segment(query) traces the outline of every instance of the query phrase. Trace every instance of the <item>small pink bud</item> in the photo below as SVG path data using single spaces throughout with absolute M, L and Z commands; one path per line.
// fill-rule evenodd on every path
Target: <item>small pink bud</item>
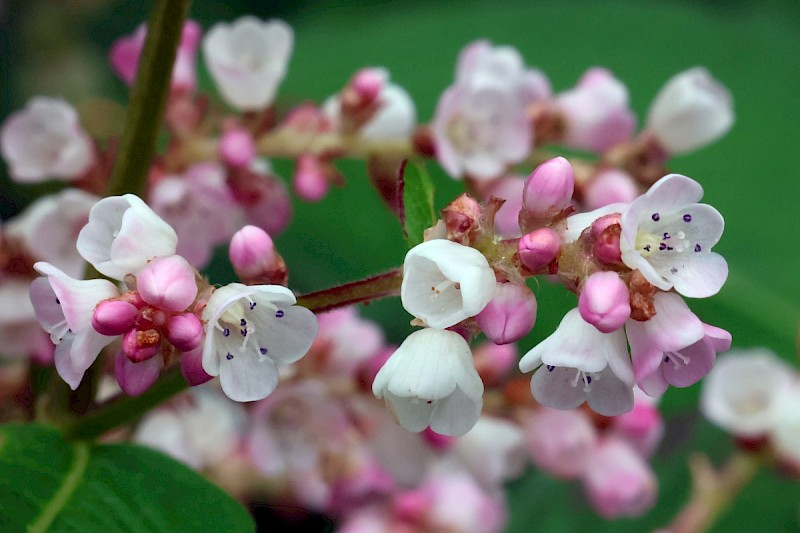
M 612 265 L 620 265 L 622 260 L 621 256 L 620 239 L 621 233 L 620 216 L 617 212 L 600 218 L 592 224 L 590 236 L 594 239 L 593 252 L 596 260 L 603 264 Z
M 630 297 L 628 288 L 616 272 L 598 272 L 591 275 L 587 280 L 584 285 L 579 298 L 579 311 L 583 319 L 594 326 L 603 333 L 610 333 L 620 328 L 630 316 L 631 310 L 629 301 Z
M 535 297 L 528 287 L 513 283 L 497 283 L 494 297 L 476 317 L 477 324 L 490 341 L 499 345 L 513 343 L 527 335 L 533 327 L 536 319 L 537 311 L 537 302 Z
M 145 392 L 157 379 L 164 365 L 163 358 L 159 357 L 154 357 L 138 363 L 134 363 L 126 356 L 124 352 L 120 352 L 115 361 L 115 375 L 120 386 L 123 391 L 130 396 L 137 396 Z
M 197 295 L 197 284 L 195 278 L 195 271 L 186 260 L 179 256 L 172 256 L 168 257 L 159 257 L 152 260 L 137 276 L 137 288 L 143 300 L 150 305 L 169 311 L 183 311 L 191 305 Z
M 296 193 L 301 199 L 311 202 L 316 202 L 322 200 L 326 195 L 329 188 L 329 184 L 324 167 L 315 155 L 307 154 L 303 154 L 297 158 L 295 171 L 293 179 L 293 186 Z
M 206 373 L 202 365 L 202 344 L 193 350 L 183 352 L 180 359 L 181 371 L 185 379 L 190 386 L 197 386 L 209 381 L 214 378 Z
M 256 157 L 256 148 L 251 134 L 245 130 L 240 128 L 236 128 L 227 131 L 223 134 L 219 144 L 220 158 L 225 165 L 235 168 L 244 168 L 249 166 Z
M 525 430 L 525 441 L 534 464 L 540 468 L 556 476 L 567 479 L 577 477 L 586 469 L 587 454 L 597 445 L 597 432 L 585 413 L 579 410 L 564 411 L 547 408 L 538 408 L 530 419 Z
M 490 342 L 484 342 L 474 349 L 474 360 L 476 369 L 481 379 L 486 386 L 498 385 L 509 372 L 512 368 L 516 367 L 519 359 L 518 355 L 518 351 L 515 344 L 498 345 Z
M 268 271 L 275 267 L 277 258 L 273 241 L 267 232 L 255 226 L 248 225 L 236 232 L 231 240 L 229 250 L 229 258 L 238 276 L 244 281 L 261 277 Z
M 92 318 L 92 326 L 100 335 L 113 336 L 122 335 L 134 327 L 139 311 L 136 306 L 126 301 L 120 300 L 106 300 L 99 303 L 95 308 Z
M 656 405 L 635 398 L 633 410 L 612 419 L 612 430 L 614 434 L 619 436 L 630 443 L 642 456 L 650 456 L 658 444 L 663 434 L 664 424 L 661 414 Z
M 533 217 L 544 219 L 553 217 L 563 210 L 568 204 L 572 197 L 574 190 L 574 175 L 573 170 L 568 160 L 562 157 L 556 157 L 541 164 L 530 174 L 523 191 L 523 208 Z
M 616 169 L 608 169 L 602 171 L 595 176 L 586 187 L 584 191 L 583 199 L 586 209 L 591 211 L 615 203 L 628 203 L 634 200 L 640 194 L 636 183 L 630 174 L 622 170 Z
M 413 521 L 418 521 L 422 519 L 431 507 L 432 503 L 431 495 L 429 491 L 421 489 L 404 492 L 395 495 L 392 501 L 392 509 L 393 513 L 406 520 Z
M 370 104 L 376 100 L 384 86 L 386 82 L 386 75 L 385 71 L 378 69 L 364 68 L 356 73 L 351 82 L 351 86 L 359 96 L 362 102 L 366 104 Z
M 183 352 L 192 350 L 201 344 L 204 332 L 202 322 L 193 313 L 185 313 L 171 316 L 167 322 L 167 337 L 171 344 L 178 350 Z
M 123 336 L 123 351 L 130 361 L 137 363 L 144 361 L 156 355 L 159 350 L 161 337 L 157 331 L 152 329 L 146 330 L 131 329 Z
M 429 427 L 421 432 L 423 439 L 429 446 L 435 450 L 439 450 L 443 451 L 449 449 L 452 445 L 456 443 L 457 439 L 458 438 L 437 433 Z
M 548 267 L 553 261 L 557 259 L 561 251 L 561 239 L 557 232 L 550 228 L 541 228 L 525 235 L 519 240 L 518 247 L 518 252 L 521 263 L 528 269 L 533 272 L 540 272 Z

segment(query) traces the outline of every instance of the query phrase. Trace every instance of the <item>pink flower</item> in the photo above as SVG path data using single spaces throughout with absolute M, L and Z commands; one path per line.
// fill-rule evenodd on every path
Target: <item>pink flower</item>
M 567 479 L 576 478 L 584 472 L 590 451 L 596 446 L 598 439 L 597 432 L 585 412 L 578 410 L 558 410 L 540 406 L 531 416 L 525 427 L 525 441 L 531 457 L 536 466 L 555 476 Z
M 665 291 L 673 288 L 680 294 L 690 297 L 707 297 L 717 293 L 727 279 L 728 267 L 725 259 L 711 250 L 721 237 L 724 226 L 724 220 L 718 211 L 709 205 L 697 203 L 703 195 L 703 188 L 695 181 L 682 175 L 672 174 L 659 179 L 646 193 L 635 200 L 622 212 L 620 244 L 623 262 L 631 269 L 638 269 L 651 284 Z
M 67 181 L 79 178 L 88 170 L 95 160 L 94 150 L 91 139 L 81 128 L 76 110 L 63 100 L 43 97 L 36 97 L 29 100 L 25 109 L 14 113 L 4 122 L 0 131 L 0 149 L 9 167 L 9 173 L 14 180 L 23 183 L 35 183 L 54 178 Z

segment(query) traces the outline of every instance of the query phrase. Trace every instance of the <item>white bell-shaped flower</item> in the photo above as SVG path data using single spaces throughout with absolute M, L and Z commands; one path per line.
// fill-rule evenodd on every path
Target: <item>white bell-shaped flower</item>
M 203 48 L 206 64 L 223 98 L 232 106 L 241 111 L 252 111 L 264 109 L 272 103 L 278 86 L 285 76 L 288 62 L 293 46 L 293 32 L 290 26 L 279 20 L 263 21 L 251 16 L 244 16 L 230 24 L 220 23 L 214 25 L 206 35 L 203 42 Z
M 296 299 L 290 290 L 282 286 L 270 285 L 247 286 L 235 282 L 216 290 L 208 301 L 202 317 L 207 325 L 202 364 L 205 372 L 212 376 L 220 376 L 222 389 L 228 397 L 236 401 L 251 401 L 263 399 L 274 390 L 278 382 L 278 364 L 287 364 L 298 361 L 308 350 L 317 334 L 317 319 L 309 309 L 295 305 Z
M 475 368 L 471 352 L 467 343 L 459 334 L 446 330 L 427 328 L 413 332 L 391 356 L 375 377 L 372 390 L 376 397 L 384 399 L 400 424 L 409 431 L 418 432 L 430 426 L 433 431 L 445 435 L 461 436 L 471 429 L 478 419 L 482 406 L 483 384 Z
M 477 315 L 487 305 L 494 295 L 496 284 L 494 273 L 485 257 L 476 249 L 441 239 L 436 239 L 418 244 L 407 253 L 404 263 L 404 273 L 401 288 L 401 298 L 404 308 L 411 314 L 425 321 L 430 327 L 441 329 L 452 326 L 469 317 Z
M 78 236 L 77 245 L 78 252 L 101 273 L 111 278 L 121 280 L 128 274 L 135 274 L 146 266 L 147 262 L 155 257 L 176 255 L 177 236 L 173 228 L 157 215 L 144 201 L 131 193 L 123 196 L 107 197 L 96 203 L 89 213 L 89 220 Z
M 661 145 L 673 154 L 689 152 L 712 142 L 726 133 L 733 126 L 734 118 L 731 95 L 725 87 L 711 76 L 705 68 L 695 67 L 678 74 L 668 81 L 655 98 L 649 110 L 647 121 L 647 129 L 655 135 Z

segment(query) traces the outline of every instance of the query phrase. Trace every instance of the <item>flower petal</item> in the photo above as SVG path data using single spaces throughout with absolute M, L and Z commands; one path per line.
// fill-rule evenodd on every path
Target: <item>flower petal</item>
M 279 378 L 277 366 L 270 358 L 259 359 L 249 355 L 238 355 L 230 359 L 223 357 L 219 359 L 219 368 L 220 382 L 223 390 L 230 399 L 241 402 L 261 400 L 273 392 L 277 385 Z

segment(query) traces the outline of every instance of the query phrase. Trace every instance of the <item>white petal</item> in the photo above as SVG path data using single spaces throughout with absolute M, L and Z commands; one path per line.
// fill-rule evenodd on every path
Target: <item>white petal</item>
M 620 350 L 619 336 L 602 333 L 582 319 L 578 309 L 574 308 L 565 315 L 555 332 L 531 350 L 535 357 L 541 357 L 542 364 L 560 367 L 568 367 L 577 369 L 587 372 L 598 372 L 607 366 L 609 358 L 617 356 L 616 352 Z
M 414 398 L 400 397 L 387 392 L 384 396 L 388 406 L 400 424 L 402 426 L 409 431 L 414 432 L 419 432 L 423 430 L 428 426 L 435 406 L 433 401 L 428 402 Z
M 255 322 L 257 329 L 255 334 L 261 348 L 266 348 L 268 357 L 280 364 L 288 364 L 296 361 L 306 354 L 315 339 L 317 331 L 317 319 L 313 312 L 303 307 L 296 306 L 282 307 L 275 313 L 282 313 L 282 317 L 278 318 L 271 310 L 250 314 L 251 320 Z M 266 318 L 262 320 L 261 316 L 268 314 Z M 258 296 L 254 296 L 254 300 L 259 301 Z
M 692 261 L 672 276 L 671 280 L 676 291 L 687 297 L 701 298 L 712 296 L 718 292 L 727 279 L 728 273 L 727 261 L 721 256 L 714 252 L 695 256 Z
M 481 397 L 476 399 L 465 394 L 459 387 L 451 395 L 437 403 L 432 415 L 430 425 L 432 430 L 439 434 L 453 436 L 461 436 L 468 432 L 475 424 L 479 418 L 483 402 Z
M 632 383 L 626 383 L 616 377 L 614 373 L 609 369 L 595 375 L 591 385 L 591 389 L 587 396 L 589 407 L 596 412 L 605 416 L 617 416 L 623 414 L 632 410 L 634 401 Z
M 238 355 L 230 359 L 224 357 L 220 359 L 219 366 L 220 383 L 225 394 L 232 400 L 241 402 L 261 400 L 273 392 L 278 383 L 278 370 L 274 362 L 268 358 L 259 360 L 256 356 Z
M 582 404 L 586 399 L 586 393 L 583 388 L 583 382 L 574 382 L 578 371 L 572 368 L 555 368 L 542 365 L 534 374 L 531 383 L 531 390 L 535 399 L 543 405 L 558 409 L 572 409 Z

